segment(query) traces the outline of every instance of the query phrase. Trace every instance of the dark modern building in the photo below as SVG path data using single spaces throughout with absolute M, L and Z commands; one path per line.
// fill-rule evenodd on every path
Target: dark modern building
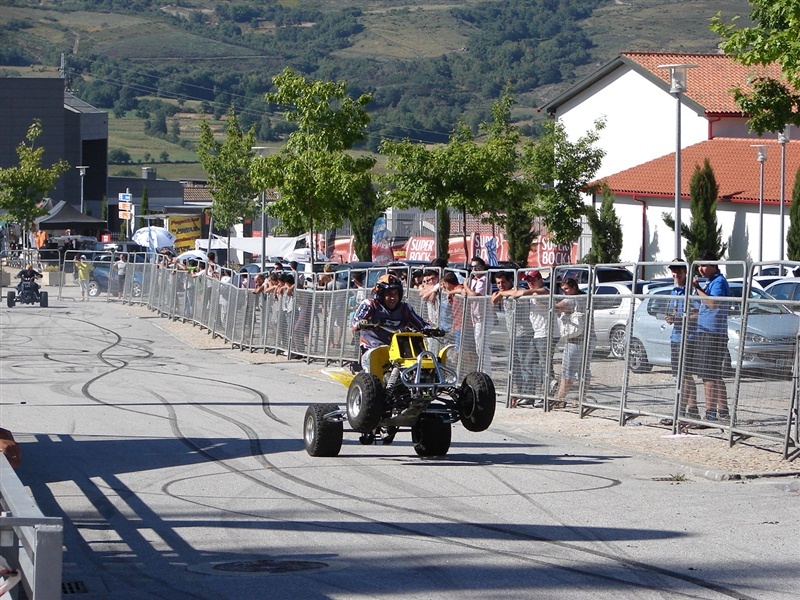
M 63 200 L 80 209 L 81 199 L 81 178 L 78 166 L 86 166 L 83 187 L 84 200 L 87 214 L 100 217 L 102 199 L 107 193 L 108 114 L 65 92 L 63 78 L 0 78 L 0 167 L 7 168 L 18 164 L 17 147 L 25 138 L 28 128 L 38 118 L 42 125 L 42 133 L 37 141 L 37 146 L 44 147 L 43 165 L 49 166 L 63 158 L 72 166 L 62 177 L 50 195 L 54 203 Z

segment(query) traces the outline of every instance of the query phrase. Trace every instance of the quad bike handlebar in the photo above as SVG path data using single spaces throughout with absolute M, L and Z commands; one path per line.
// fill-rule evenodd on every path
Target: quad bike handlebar
M 385 322 L 375 323 L 365 319 L 362 319 L 357 323 L 356 330 L 373 329 L 382 329 L 390 333 L 415 332 L 417 331 L 407 326 L 399 328 L 388 326 Z M 441 328 L 435 327 L 426 327 L 418 331 L 426 337 L 444 337 L 447 332 Z

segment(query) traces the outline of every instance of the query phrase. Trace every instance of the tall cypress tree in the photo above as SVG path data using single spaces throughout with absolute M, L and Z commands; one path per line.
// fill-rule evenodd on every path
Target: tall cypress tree
M 790 224 L 787 234 L 787 256 L 789 260 L 796 261 L 800 260 L 800 169 L 797 170 L 792 195 L 792 200 L 789 212 Z
M 696 164 L 690 184 L 690 200 L 691 224 L 681 223 L 681 236 L 687 240 L 685 255 L 685 260 L 690 263 L 706 252 L 710 252 L 721 259 L 727 250 L 727 244 L 722 242 L 722 227 L 717 225 L 716 210 L 719 190 L 713 170 L 708 159 L 704 159 L 703 168 Z M 665 223 L 673 230 L 675 225 L 673 216 L 663 212 L 662 217 Z
M 623 237 L 620 220 L 617 216 L 613 204 L 615 195 L 608 185 L 604 183 L 603 190 L 603 198 L 599 212 L 591 208 L 587 209 L 587 216 L 588 224 L 592 232 L 592 245 L 589 252 L 581 261 L 589 264 L 618 263 L 622 249 Z

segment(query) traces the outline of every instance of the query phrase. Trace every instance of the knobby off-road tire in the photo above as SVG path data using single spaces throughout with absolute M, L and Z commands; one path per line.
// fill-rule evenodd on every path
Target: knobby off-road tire
M 13 291 L 8 291 L 7 294 L 7 306 L 8 308 L 12 308 L 15 306 L 16 302 L 16 293 Z
M 49 303 L 48 292 L 44 291 L 40 293 L 40 299 L 39 303 L 40 307 L 44 308 L 48 307 Z
M 462 383 L 459 393 L 461 412 L 461 422 L 466 429 L 472 432 L 480 432 L 486 430 L 491 424 L 495 415 L 496 403 L 496 391 L 492 380 L 487 374 L 480 372 L 474 372 L 468 374 Z
M 412 428 L 412 441 L 415 451 L 418 455 L 423 457 L 434 456 L 441 456 L 447 454 L 451 443 L 452 429 L 450 424 L 433 415 L 422 414 Z
M 343 423 L 324 419 L 325 415 L 340 409 L 337 404 L 311 404 L 305 414 L 303 429 L 304 445 L 308 454 L 315 457 L 333 457 L 339 454 L 343 439 Z
M 378 377 L 366 372 L 362 372 L 357 374 L 351 383 L 347 395 L 346 410 L 349 423 L 353 430 L 360 433 L 370 433 L 377 427 L 386 409 L 385 391 Z

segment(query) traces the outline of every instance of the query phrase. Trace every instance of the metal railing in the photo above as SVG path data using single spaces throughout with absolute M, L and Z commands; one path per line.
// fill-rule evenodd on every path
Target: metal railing
M 12 569 L 18 570 L 21 574 L 21 584 L 28 598 L 39 600 L 61 600 L 62 567 L 63 522 L 59 517 L 45 517 L 25 489 L 4 455 L 0 453 L 0 506 L 2 510 L 0 517 L 0 552 Z M 11 590 L 12 598 L 18 598 L 18 587 Z
M 800 303 L 761 298 L 751 287 L 751 277 L 760 266 L 733 261 L 717 263 L 722 269 L 749 275 L 734 285 L 739 295 L 724 300 L 729 336 L 718 348 L 721 368 L 717 392 L 724 395 L 719 407 L 710 408 L 712 389 L 693 362 L 706 358 L 692 348 L 688 337 L 670 343 L 674 320 L 680 320 L 687 331 L 699 298 L 692 296 L 677 319 L 666 320 L 673 285 L 667 280 L 642 286 L 637 277 L 627 284 L 633 292 L 615 296 L 595 293 L 595 288 L 609 282 L 597 281 L 600 267 L 624 267 L 651 277 L 669 274 L 667 263 L 640 263 L 621 265 L 576 265 L 540 270 L 550 284 L 547 295 L 510 298 L 493 303 L 491 297 L 438 296 L 433 304 L 422 300 L 418 289 L 407 289 L 404 297 L 422 317 L 447 329 L 445 338 L 431 342 L 454 344 L 457 351 L 450 361 L 461 378 L 476 369 L 492 375 L 498 395 L 510 406 L 525 399 L 547 410 L 566 406 L 583 418 L 597 411 L 614 413 L 622 426 L 639 415 L 672 421 L 673 432 L 691 426 L 709 426 L 725 432 L 731 445 L 750 436 L 782 444 L 785 458 L 797 457 Z M 342 364 L 359 359 L 359 349 L 349 324 L 355 307 L 366 295 L 364 288 L 318 289 L 313 286 L 287 294 L 265 296 L 206 277 L 188 283 L 187 273 L 138 263 L 134 268 L 142 270 L 143 293 L 137 298 L 123 294 L 123 302 L 142 302 L 167 317 L 191 322 L 241 349 L 279 353 L 288 357 Z M 575 272 L 580 271 L 586 295 L 566 295 L 559 287 L 559 276 Z M 564 306 L 572 303 L 583 315 L 578 332 L 562 336 Z M 697 411 L 687 411 L 689 388 L 683 385 L 691 377 Z M 531 315 L 547 316 L 534 336 Z M 509 271 L 518 286 L 527 270 Z M 785 263 L 790 269 L 799 263 Z

